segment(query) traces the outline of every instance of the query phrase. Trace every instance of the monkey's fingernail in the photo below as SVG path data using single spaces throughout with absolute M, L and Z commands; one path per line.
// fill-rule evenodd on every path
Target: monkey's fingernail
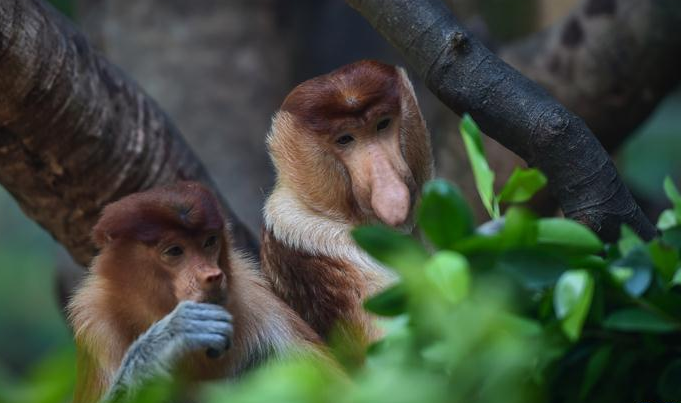
M 208 348 L 206 352 L 206 355 L 208 358 L 215 359 L 220 357 L 221 353 L 219 350 L 212 348 Z

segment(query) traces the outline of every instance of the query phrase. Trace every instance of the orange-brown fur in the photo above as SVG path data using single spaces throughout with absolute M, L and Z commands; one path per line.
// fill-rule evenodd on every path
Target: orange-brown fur
M 432 160 L 428 133 L 416 101 L 412 87 L 403 70 L 374 61 L 361 61 L 302 83 L 289 94 L 274 118 L 268 141 L 269 150 L 277 172 L 277 184 L 266 205 L 261 254 L 263 271 L 270 277 L 275 292 L 292 307 L 325 339 L 338 324 L 341 330 L 359 328 L 362 342 L 376 338 L 378 334 L 362 306 L 364 299 L 383 288 L 395 278 L 391 273 L 372 261 L 352 242 L 349 233 L 354 226 L 382 220 L 374 208 L 378 190 L 385 188 L 390 191 L 396 184 L 409 190 L 409 215 L 389 224 L 409 228 L 412 217 L 411 209 L 418 199 L 418 190 L 432 174 Z M 335 141 L 347 131 L 358 139 L 352 149 L 339 147 Z M 377 122 L 384 116 L 389 117 L 391 127 L 384 133 L 372 134 Z M 381 188 L 377 184 L 383 177 L 391 182 Z M 380 158 L 385 167 L 374 166 Z M 372 169 L 380 172 L 371 177 Z
M 315 330 L 320 334 L 327 335 L 331 334 L 338 319 L 342 318 L 348 323 L 361 323 L 362 328 L 368 327 L 369 323 L 364 323 L 367 318 L 362 312 L 360 304 L 366 295 L 357 295 L 349 290 L 363 290 L 365 279 L 347 262 L 324 256 L 312 255 L 303 251 L 293 252 L 284 244 L 276 239 L 271 232 L 264 232 L 262 256 L 266 259 L 265 266 L 277 268 L 276 278 L 279 284 L 297 284 L 293 288 L 277 287 L 282 299 L 289 302 L 294 310 L 302 315 L 303 319 L 314 325 Z
M 219 301 L 233 317 L 234 333 L 231 348 L 219 358 L 207 358 L 204 351 L 194 353 L 183 360 L 178 371 L 191 380 L 205 380 L 237 375 L 250 366 L 266 358 L 269 353 L 303 352 L 322 356 L 317 336 L 297 315 L 272 293 L 266 280 L 258 274 L 251 263 L 233 250 L 214 196 L 199 184 L 183 183 L 172 187 L 157 189 L 130 196 L 107 207 L 92 236 L 102 252 L 93 261 L 91 272 L 73 298 L 69 306 L 79 357 L 78 380 L 75 402 L 95 402 L 105 393 L 128 348 L 140 334 L 171 311 L 182 298 L 202 302 Z M 218 296 L 208 295 L 189 279 L 157 266 L 155 244 L 170 234 L 191 238 L 207 229 L 220 234 L 218 264 L 225 276 L 225 287 Z

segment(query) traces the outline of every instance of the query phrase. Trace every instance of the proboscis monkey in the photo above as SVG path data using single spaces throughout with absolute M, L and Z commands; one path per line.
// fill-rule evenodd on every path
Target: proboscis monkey
M 422 186 L 432 175 L 433 167 L 429 135 L 411 84 L 404 69 L 373 61 L 360 61 L 302 83 L 289 94 L 274 117 L 267 142 L 277 175 L 276 185 L 265 206 L 261 256 L 263 270 L 270 278 L 276 293 L 295 310 L 324 338 L 328 338 L 333 329 L 364 344 L 379 336 L 362 306 L 364 300 L 395 280 L 392 273 L 369 258 L 351 239 L 350 230 L 357 225 L 381 222 L 390 226 L 408 229 L 412 226 L 412 212 Z
M 266 280 L 253 268 L 251 263 L 232 249 L 222 214 L 215 196 L 201 184 L 186 182 L 169 187 L 158 188 L 128 196 L 107 206 L 93 231 L 93 238 L 101 253 L 93 260 L 89 274 L 68 305 L 78 350 L 78 378 L 74 402 L 93 403 L 101 399 L 106 401 L 131 394 L 144 382 L 156 376 L 178 374 L 190 381 L 205 380 L 235 376 L 272 355 L 299 353 L 323 357 L 318 336 L 294 312 L 272 293 Z

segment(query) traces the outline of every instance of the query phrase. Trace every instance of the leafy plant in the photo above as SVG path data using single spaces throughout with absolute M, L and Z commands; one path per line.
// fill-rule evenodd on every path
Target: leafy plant
M 660 218 L 660 237 L 650 241 L 641 240 L 630 228 L 623 227 L 619 243 L 605 246 L 589 228 L 565 218 L 538 218 L 516 203 L 524 202 L 547 181 L 533 170 L 518 170 L 496 196 L 492 191 L 493 175 L 487 165 L 476 125 L 467 116 L 461 124 L 482 199 L 495 220 L 476 228 L 470 210 L 456 186 L 439 179 L 425 185 L 416 217 L 423 241 L 382 226 L 361 227 L 352 232 L 357 243 L 375 259 L 400 274 L 400 282 L 367 300 L 364 307 L 379 316 L 386 335 L 366 352 L 366 364 L 343 375 L 335 368 L 303 358 L 270 363 L 237 382 L 204 386 L 202 402 L 398 402 L 496 402 L 668 402 L 681 400 L 681 195 L 669 179 L 664 187 L 674 206 Z M 170 389 L 154 385 L 136 401 L 149 403 L 166 401 Z M 501 218 L 500 203 L 511 203 Z
M 547 182 L 537 170 L 516 170 L 498 195 L 493 192 L 494 175 L 486 162 L 478 128 L 467 115 L 460 126 L 473 168 L 480 196 L 493 221 L 475 229 L 471 213 L 457 187 L 439 179 L 425 185 L 417 214 L 419 227 L 426 244 L 382 226 L 363 227 L 353 231 L 356 242 L 378 261 L 400 273 L 401 282 L 366 301 L 365 308 L 384 317 L 386 336 L 369 350 L 365 367 L 351 374 L 350 384 L 323 371 L 309 371 L 313 380 L 304 378 L 299 367 L 276 373 L 277 392 L 284 396 L 296 396 L 289 401 L 394 402 L 525 402 L 538 401 L 577 402 L 588 401 L 611 402 L 672 401 L 681 398 L 681 295 L 678 290 L 681 279 L 681 196 L 669 179 L 664 186 L 675 208 L 664 213 L 661 237 L 646 243 L 625 226 L 618 244 L 605 246 L 593 232 L 582 224 L 563 218 L 538 218 L 517 204 L 526 201 Z M 272 374 L 268 372 L 252 384 L 220 389 L 212 401 L 256 401 L 274 399 L 276 394 L 258 395 L 260 388 L 271 390 Z M 501 203 L 511 204 L 501 218 Z
M 496 219 L 500 217 L 500 203 L 504 202 L 511 203 L 520 203 L 530 200 L 535 193 L 546 185 L 547 179 L 539 170 L 532 168 L 527 169 L 516 168 L 497 196 L 493 189 L 495 174 L 490 168 L 486 159 L 484 148 L 479 128 L 470 115 L 464 114 L 460 124 L 460 130 L 471 165 L 475 180 L 477 189 L 483 203 L 491 218 Z

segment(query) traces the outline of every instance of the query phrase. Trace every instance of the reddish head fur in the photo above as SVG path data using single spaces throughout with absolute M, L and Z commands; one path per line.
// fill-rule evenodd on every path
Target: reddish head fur
M 216 196 L 209 190 L 196 182 L 181 182 L 171 186 L 156 188 L 151 191 L 143 192 L 130 195 L 106 206 L 101 217 L 93 229 L 93 240 L 97 246 L 101 248 L 110 242 L 118 240 L 134 240 L 150 245 L 159 241 L 162 235 L 172 231 L 178 231 L 190 236 L 195 235 L 198 231 L 221 230 L 224 224 L 224 220 Z
M 375 61 L 365 60 L 344 66 L 327 74 L 306 81 L 297 86 L 286 98 L 281 107 L 282 111 L 288 112 L 299 118 L 304 126 L 320 134 L 337 132 L 355 126 L 361 126 L 381 115 L 398 113 L 400 109 L 399 77 L 395 67 Z

